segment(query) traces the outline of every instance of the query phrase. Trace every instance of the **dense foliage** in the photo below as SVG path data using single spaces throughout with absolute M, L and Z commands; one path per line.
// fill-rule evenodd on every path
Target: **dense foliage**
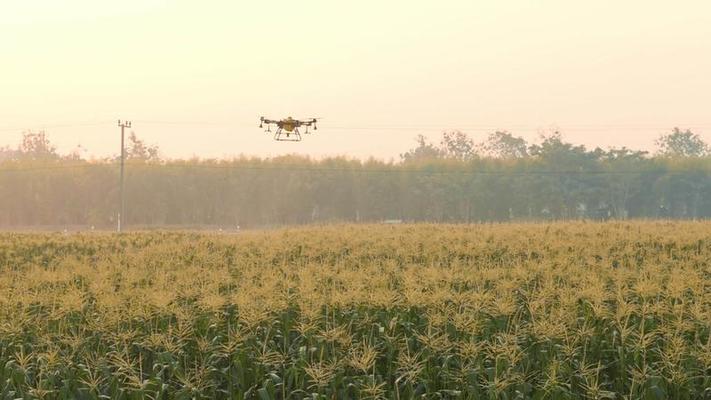
M 160 160 L 157 148 L 146 145 L 134 136 L 130 136 L 126 175 L 126 221 L 129 226 L 209 226 L 226 228 L 334 221 L 376 221 L 393 218 L 409 221 L 461 222 L 593 218 L 711 218 L 711 162 L 706 145 L 694 134 L 678 130 L 659 139 L 661 152 L 654 156 L 626 149 L 591 150 L 565 142 L 559 134 L 546 137 L 540 144 L 532 145 L 505 132 L 497 132 L 479 146 L 462 133 L 446 133 L 438 146 L 419 139 L 418 146 L 402 156 L 400 162 L 362 161 L 337 158 L 318 160 L 295 156 L 268 159 L 242 158 L 231 160 Z M 114 227 L 119 202 L 118 167 L 116 160 L 86 161 L 75 155 L 59 156 L 44 135 L 26 135 L 20 149 L 0 151 L 0 226 Z
M 146 233 L 120 235 L 2 234 L 0 245 L 0 398 L 85 399 L 302 399 L 411 399 L 699 399 L 711 396 L 711 224 L 698 222 L 579 223 L 478 225 L 333 226 L 235 234 Z

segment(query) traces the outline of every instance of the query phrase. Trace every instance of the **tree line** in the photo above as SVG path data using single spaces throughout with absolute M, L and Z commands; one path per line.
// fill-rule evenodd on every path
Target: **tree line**
M 662 218 L 697 219 L 711 217 L 711 157 L 708 145 L 694 132 L 676 129 L 658 139 L 656 154 L 624 148 L 602 150 L 569 143 L 557 132 L 542 137 L 540 143 L 532 144 L 508 132 L 493 132 L 483 143 L 477 143 L 463 132 L 445 132 L 438 144 L 419 136 L 414 147 L 397 161 L 359 160 L 337 157 L 316 160 L 298 155 L 271 158 L 243 157 L 226 160 L 162 160 L 157 146 L 150 146 L 131 133 L 127 145 L 125 222 L 129 227 L 198 226 L 233 228 L 344 221 L 370 222 L 388 220 L 444 222 L 478 222 L 524 220 Z M 116 158 L 85 160 L 78 152 L 59 154 L 44 132 L 26 132 L 18 146 L 0 148 L 0 228 L 54 226 L 113 228 L 119 205 L 118 166 Z

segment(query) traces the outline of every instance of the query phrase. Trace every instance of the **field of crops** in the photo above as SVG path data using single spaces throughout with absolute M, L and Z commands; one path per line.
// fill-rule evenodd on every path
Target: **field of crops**
M 314 227 L 238 234 L 156 233 L 63 235 L 59 234 L 0 234 L 0 398 L 91 399 L 190 399 L 194 398 L 315 399 L 695 399 L 711 397 L 711 223 L 632 222 L 599 224 L 574 223 L 473 226 L 422 225 Z

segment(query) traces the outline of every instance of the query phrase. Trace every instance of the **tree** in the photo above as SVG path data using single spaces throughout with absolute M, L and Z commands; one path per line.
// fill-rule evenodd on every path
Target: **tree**
M 14 160 L 17 158 L 18 152 L 17 150 L 14 150 L 8 146 L 2 146 L 4 147 L 0 147 L 0 162 Z
M 611 172 L 605 180 L 608 191 L 607 196 L 602 196 L 598 201 L 604 204 L 597 204 L 600 206 L 606 205 L 613 217 L 620 219 L 626 219 L 630 214 L 631 199 L 640 192 L 642 188 L 643 176 L 646 166 L 652 161 L 647 158 L 647 151 L 637 151 L 624 147 L 620 148 L 613 148 L 606 152 L 596 148 L 600 160 L 606 171 Z M 637 208 L 640 208 L 641 204 L 637 204 Z
M 413 221 L 506 221 L 524 218 L 580 218 L 584 212 L 617 219 L 655 217 L 711 218 L 711 157 L 678 158 L 654 156 L 630 149 L 592 150 L 567 142 L 557 133 L 543 137 L 542 141 L 523 151 L 521 139 L 503 132 L 494 134 L 490 142 L 511 144 L 496 155 L 515 158 L 500 159 L 489 155 L 473 157 L 467 136 L 453 133 L 433 145 L 421 136 L 417 138 L 417 147 L 402 155 L 402 162 L 365 161 L 336 158 L 318 160 L 297 156 L 288 156 L 266 159 L 242 157 L 230 160 L 166 160 L 160 163 L 137 161 L 129 168 L 130 178 L 126 180 L 126 200 L 134 206 L 126 217 L 130 224 L 158 226 L 165 225 L 262 226 L 274 224 L 332 221 L 375 221 L 392 218 Z M 58 154 L 44 135 L 31 134 L 18 146 L 0 148 L 0 226 L 61 225 L 69 224 L 108 227 L 116 214 L 117 168 L 113 160 L 81 161 L 79 148 L 74 155 Z M 127 140 L 128 156 L 134 160 L 157 160 L 158 150 L 132 135 Z M 49 161 L 35 160 L 43 157 L 58 157 Z
M 472 139 L 470 138 L 464 133 L 460 131 L 454 131 L 452 132 L 444 132 L 441 141 L 441 151 L 445 157 L 462 161 L 470 160 L 476 157 L 476 147 Z
M 145 161 L 154 161 L 159 159 L 159 149 L 157 145 L 148 145 L 142 140 L 138 138 L 134 132 L 129 135 L 128 145 L 126 151 L 126 155 L 127 159 Z
M 575 145 L 564 141 L 560 132 L 557 131 L 548 136 L 542 136 L 543 142 L 539 145 L 533 145 L 529 147 L 529 153 L 557 167 L 574 167 L 575 170 L 581 169 L 586 165 L 595 160 L 600 156 L 600 152 L 588 152 L 584 145 Z
M 442 151 L 433 144 L 428 142 L 426 138 L 422 135 L 418 135 L 416 139 L 418 145 L 414 148 L 405 153 L 400 155 L 402 161 L 404 162 L 421 161 L 442 158 L 443 154 Z
M 528 145 L 524 138 L 514 136 L 510 133 L 505 131 L 497 131 L 492 133 L 482 145 L 483 150 L 488 154 L 496 158 L 509 159 L 514 159 L 523 158 L 528 156 Z
M 695 134 L 689 130 L 682 131 L 676 126 L 672 133 L 660 136 L 656 143 L 659 148 L 659 154 L 671 157 L 701 157 L 709 154 L 709 147 L 701 138 L 698 134 Z
M 58 159 L 59 157 L 56 151 L 56 147 L 51 144 L 44 131 L 40 131 L 35 133 L 31 131 L 27 131 L 23 135 L 22 141 L 18 149 L 19 157 L 21 158 L 33 160 L 39 160 Z
M 558 131 L 548 136 L 544 136 L 541 145 L 532 145 L 529 150 L 534 160 L 545 172 L 536 178 L 539 183 L 538 188 L 539 192 L 537 196 L 545 207 L 556 217 L 570 218 L 579 205 L 583 204 L 587 205 L 587 200 L 600 184 L 601 176 L 589 173 L 600 169 L 599 159 L 600 153 L 595 151 L 590 152 L 582 145 L 574 145 L 563 140 L 562 136 Z

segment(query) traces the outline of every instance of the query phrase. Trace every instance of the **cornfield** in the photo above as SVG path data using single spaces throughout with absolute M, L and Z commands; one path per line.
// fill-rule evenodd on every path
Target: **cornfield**
M 223 234 L 152 232 L 123 234 L 0 234 L 0 395 L 2 399 L 381 399 L 711 399 L 711 224 L 702 222 L 633 222 L 596 224 L 581 223 L 477 225 L 348 225 Z

